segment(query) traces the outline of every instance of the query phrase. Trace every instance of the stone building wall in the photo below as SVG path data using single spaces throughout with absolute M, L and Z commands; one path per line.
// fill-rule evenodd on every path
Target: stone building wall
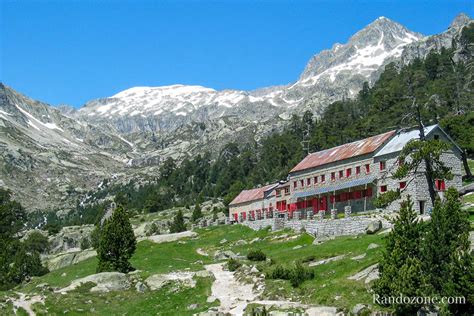
M 242 224 L 256 230 L 263 229 L 269 226 L 274 230 L 284 228 L 289 228 L 296 231 L 300 231 L 304 228 L 309 233 L 317 237 L 328 236 L 335 236 L 356 235 L 365 233 L 368 225 L 372 222 L 380 220 L 383 228 L 387 228 L 392 227 L 392 224 L 382 216 L 360 215 L 362 216 L 356 216 L 338 219 L 308 220 L 286 220 L 278 218 L 253 221 L 245 221 Z

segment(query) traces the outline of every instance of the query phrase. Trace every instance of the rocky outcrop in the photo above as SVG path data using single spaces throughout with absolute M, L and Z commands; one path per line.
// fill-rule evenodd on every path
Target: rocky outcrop
M 130 289 L 131 283 L 127 275 L 123 273 L 117 272 L 103 272 L 101 273 L 91 275 L 72 281 L 69 286 L 56 291 L 60 293 L 65 293 L 74 290 L 84 284 L 88 283 L 92 283 L 97 284 L 89 290 L 92 292 L 99 292 L 120 291 Z

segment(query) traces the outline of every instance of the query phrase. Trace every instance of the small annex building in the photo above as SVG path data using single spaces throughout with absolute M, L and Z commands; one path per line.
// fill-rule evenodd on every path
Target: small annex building
M 343 145 L 309 154 L 289 172 L 288 178 L 284 181 L 258 188 L 242 191 L 229 205 L 229 212 L 232 220 L 236 222 L 273 217 L 306 218 L 322 211 L 344 212 L 349 205 L 352 214 L 374 209 L 373 201 L 376 196 L 390 190 L 400 189 L 402 199 L 409 193 L 415 203 L 414 208 L 421 214 L 431 207 L 428 190 L 423 168 L 406 179 L 397 180 L 392 177 L 400 162 L 398 157 L 402 149 L 409 141 L 420 138 L 418 129 L 395 130 Z M 426 139 L 439 139 L 452 145 L 450 150 L 442 154 L 442 161 L 450 168 L 453 175 L 453 180 L 436 179 L 436 189 L 440 195 L 449 187 L 460 189 L 462 182 L 462 170 L 461 149 L 438 124 L 425 127 Z M 386 208 L 393 211 L 399 209 L 399 201 Z

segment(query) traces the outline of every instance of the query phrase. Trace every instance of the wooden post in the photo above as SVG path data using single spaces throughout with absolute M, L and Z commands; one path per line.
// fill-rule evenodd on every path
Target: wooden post
M 367 184 L 365 184 L 364 200 L 364 212 L 366 211 L 367 203 Z

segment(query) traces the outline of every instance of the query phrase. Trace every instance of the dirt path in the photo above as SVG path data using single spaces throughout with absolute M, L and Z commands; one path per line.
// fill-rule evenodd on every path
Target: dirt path
M 336 307 L 322 306 L 314 306 L 291 301 L 279 300 L 260 300 L 256 299 L 263 293 L 263 288 L 259 293 L 253 289 L 254 284 L 247 284 L 239 282 L 235 277 L 233 272 L 225 271 L 223 268 L 224 263 L 205 265 L 205 269 L 214 275 L 215 280 L 211 288 L 212 295 L 220 301 L 220 305 L 218 311 L 232 315 L 243 315 L 245 308 L 252 303 L 269 307 L 273 306 L 284 310 L 296 308 L 300 308 L 305 310 L 306 314 L 311 316 L 318 315 L 336 315 L 337 311 Z
M 33 296 L 27 299 L 25 294 L 23 293 L 17 292 L 15 293 L 19 295 L 19 299 L 13 298 L 10 299 L 13 305 L 15 313 L 16 315 L 17 310 L 20 308 L 24 309 L 28 315 L 32 316 L 36 315 L 34 311 L 32 309 L 32 305 L 36 303 L 43 303 L 44 305 L 44 299 L 42 296 L 38 295 Z
M 233 272 L 223 270 L 223 263 L 213 264 L 205 266 L 206 270 L 214 274 L 215 280 L 211 287 L 212 295 L 220 301 L 219 312 L 228 313 L 232 315 L 242 315 L 248 303 L 256 299 L 257 296 L 261 294 L 253 291 L 253 284 L 245 284 L 236 280 Z

